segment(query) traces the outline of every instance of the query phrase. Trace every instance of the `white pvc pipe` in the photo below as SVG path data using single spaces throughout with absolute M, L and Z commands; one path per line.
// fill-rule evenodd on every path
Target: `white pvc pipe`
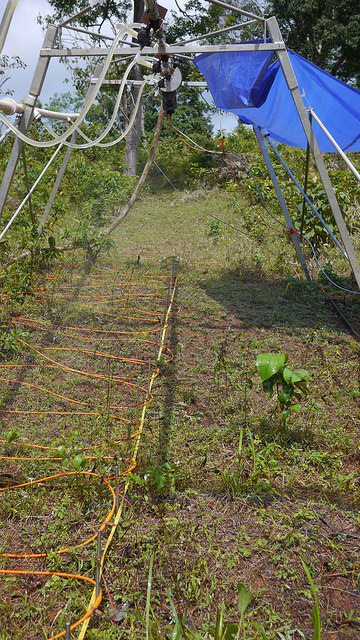
M 24 199 L 9 221 L 0 235 L 0 240 L 2 239 L 7 231 L 10 227 L 33 192 L 43 176 L 63 146 L 62 142 L 57 148 L 52 156 L 40 174 Z
M 311 107 L 309 111 L 322 130 L 328 138 L 343 159 L 357 179 L 358 179 L 360 183 L 360 174 L 354 166 L 341 148 L 335 140 L 322 122 Z
M 0 110 L 7 115 L 19 114 L 23 114 L 25 108 L 23 103 L 18 103 L 10 98 L 0 99 Z M 50 110 L 39 108 L 35 108 L 35 115 L 39 114 L 42 117 L 67 121 L 70 119 L 75 119 L 79 117 L 79 113 L 70 113 L 58 112 Z

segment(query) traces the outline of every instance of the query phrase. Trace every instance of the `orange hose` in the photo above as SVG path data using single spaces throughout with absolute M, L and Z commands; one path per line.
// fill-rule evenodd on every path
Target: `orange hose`
M 115 493 L 108 481 L 97 474 L 92 472 L 80 471 L 73 472 L 65 472 L 53 475 L 36 480 L 8 487 L 0 488 L 0 492 L 27 487 L 31 487 L 37 484 L 42 485 L 51 480 L 61 477 L 79 475 L 86 475 L 98 478 L 104 482 L 108 487 L 112 496 L 113 501 L 111 509 L 99 527 L 102 532 L 105 529 L 106 525 L 111 519 L 114 513 L 116 506 L 116 500 Z M 52 552 L 60 555 L 68 552 L 72 550 L 86 546 L 97 538 L 97 533 L 86 540 L 85 541 L 67 548 L 60 549 Z M 0 557 L 17 558 L 42 558 L 47 557 L 48 552 L 32 554 L 22 554 L 0 553 Z
M 11 575 L 34 575 L 55 576 L 80 580 L 90 583 L 95 586 L 96 584 L 94 580 L 88 577 L 79 575 L 60 572 L 56 572 L 33 570 L 12 570 L 0 569 L 0 574 Z M 99 606 L 102 600 L 102 591 L 99 587 L 99 594 L 95 601 L 93 606 L 89 608 L 83 616 L 72 625 L 70 627 L 71 631 L 75 629 L 94 613 Z M 66 630 L 48 638 L 47 640 L 55 640 L 58 638 L 65 636 Z
M 40 359 L 39 363 L 0 363 L 0 370 L 3 374 L 0 381 L 9 384 L 22 385 L 29 390 L 47 394 L 57 400 L 64 401 L 85 410 L 50 409 L 2 408 L 0 413 L 12 415 L 71 416 L 94 416 L 97 420 L 105 409 L 107 418 L 122 422 L 129 428 L 126 437 L 114 440 L 106 453 L 111 454 L 113 448 L 127 440 L 136 438 L 135 452 L 132 458 L 119 458 L 114 449 L 114 455 L 92 455 L 91 448 L 102 448 L 102 443 L 79 447 L 78 452 L 87 460 L 121 460 L 126 468 L 118 474 L 124 476 L 136 468 L 136 457 L 142 425 L 125 416 L 119 415 L 121 411 L 137 408 L 143 409 L 154 400 L 150 390 L 153 380 L 159 375 L 159 369 L 154 359 L 145 359 L 136 353 L 134 357 L 123 357 L 101 350 L 77 346 L 43 346 L 18 337 L 18 342 Z M 57 339 L 61 337 L 90 342 L 115 342 L 139 343 L 152 352 L 156 344 L 161 344 L 160 352 L 166 352 L 168 362 L 174 357 L 172 351 L 162 344 L 167 326 L 166 321 L 161 325 L 159 312 L 128 306 L 129 300 L 145 300 L 147 305 L 157 303 L 162 306 L 165 299 L 160 293 L 134 292 L 119 296 L 114 293 L 116 286 L 139 286 L 139 283 L 114 278 L 109 287 L 101 279 L 110 277 L 108 273 L 92 276 L 98 278 L 96 285 L 81 286 L 90 292 L 78 294 L 76 299 L 85 302 L 90 301 L 99 316 L 112 322 L 125 319 L 132 322 L 153 324 L 146 329 L 130 330 L 77 327 L 56 324 L 28 317 L 18 317 L 1 322 L 14 326 L 23 326 L 35 331 L 55 333 Z M 83 376 L 90 381 L 110 382 L 142 395 L 135 404 L 96 404 L 96 410 L 91 410 L 88 402 L 75 399 L 31 382 L 14 377 L 14 372 L 27 368 L 31 371 L 41 367 Z M 70 485 L 56 481 L 60 478 L 82 477 L 88 479 L 84 484 L 88 484 L 95 479 L 106 485 L 111 497 L 111 507 L 98 528 L 102 531 L 111 526 L 116 507 L 116 495 L 111 483 L 115 476 L 105 478 L 92 471 L 70 471 L 48 475 L 34 480 L 0 488 L 0 494 L 9 491 L 38 486 L 48 489 L 59 489 Z M 56 352 L 66 357 L 75 354 L 100 358 L 104 361 L 139 367 L 141 376 L 149 379 L 151 370 L 151 384 L 148 389 L 130 380 L 134 376 L 112 375 L 83 370 L 57 360 L 49 355 Z M 50 452 L 38 457 L 8 455 L 0 456 L 0 460 L 24 462 L 61 462 L 64 458 L 58 454 L 57 447 L 33 443 L 0 439 L 0 445 L 27 447 L 35 452 Z M 0 557 L 17 560 L 46 558 L 49 553 L 60 555 L 86 547 L 97 539 L 96 533 L 88 538 L 69 547 L 38 553 L 0 553 Z M 32 292 L 34 300 L 66 302 L 72 298 L 71 285 L 57 287 L 56 294 L 46 295 L 47 287 L 40 282 L 37 290 Z M 83 580 L 95 585 L 94 579 L 75 574 L 35 570 L 1 569 L 0 573 L 16 575 L 46 575 Z M 102 600 L 101 589 L 94 603 L 78 621 L 69 627 L 72 631 L 90 617 Z M 169 276 L 159 276 L 152 279 L 156 288 L 163 288 Z M 97 288 L 104 294 L 96 300 L 91 292 Z M 46 278 L 53 288 L 57 281 L 53 275 Z M 112 311 L 101 310 L 97 308 L 110 303 Z M 65 635 L 64 631 L 47 639 L 54 640 Z M 105 549 L 109 544 L 114 533 L 110 532 Z M 119 509 L 115 523 L 121 517 Z M 178 312 L 181 308 L 172 301 Z M 45 280 L 37 276 L 35 280 Z M 14 294 L 0 296 L 6 298 Z M 125 302 L 121 307 L 118 302 Z M 166 318 L 170 315 L 169 309 Z

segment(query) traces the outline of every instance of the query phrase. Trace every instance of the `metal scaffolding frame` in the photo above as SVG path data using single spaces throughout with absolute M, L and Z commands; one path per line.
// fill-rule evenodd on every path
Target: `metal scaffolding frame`
M 115 50 L 114 59 L 120 59 L 129 56 L 147 57 L 151 56 L 158 59 L 162 56 L 188 56 L 205 53 L 256 51 L 273 51 L 279 62 L 294 103 L 322 182 L 348 258 L 358 286 L 360 290 L 360 267 L 347 229 L 323 158 L 316 140 L 291 62 L 277 22 L 276 17 L 265 18 L 242 10 L 219 0 L 207 0 L 212 3 L 236 13 L 247 19 L 242 22 L 234 24 L 232 28 L 220 29 L 217 33 L 239 29 L 254 23 L 262 25 L 264 37 L 262 43 L 236 43 L 209 45 L 196 42 L 192 39 L 179 44 L 167 45 L 161 27 L 155 33 L 155 44 L 141 48 L 122 41 Z M 78 18 L 79 13 L 57 25 L 48 25 L 43 45 L 40 51 L 39 58 L 19 126 L 20 130 L 26 134 L 32 121 L 37 101 L 52 57 L 105 57 L 110 49 L 104 47 L 70 48 L 57 47 L 55 44 L 62 29 Z M 0 190 L 0 217 L 3 210 L 13 178 L 24 144 L 20 139 L 16 137 Z M 288 228 L 292 228 L 291 219 L 265 147 L 262 143 L 260 131 L 255 132 L 273 182 Z M 62 165 L 59 177 L 54 186 L 42 220 L 46 219 L 55 196 L 70 156 L 67 152 Z M 307 277 L 306 262 L 298 239 L 293 232 L 291 236 L 300 261 Z M 145 0 L 149 15 L 156 16 L 157 8 L 156 0 Z M 266 41 L 267 34 L 271 42 Z

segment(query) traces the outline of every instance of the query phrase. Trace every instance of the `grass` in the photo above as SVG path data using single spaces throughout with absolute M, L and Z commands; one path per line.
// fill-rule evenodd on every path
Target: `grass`
M 113 284 L 107 300 L 96 276 L 109 273 L 109 284 L 115 281 L 106 257 L 86 274 L 80 260 L 75 269 L 66 257 L 51 271 L 61 284 L 72 287 L 70 299 L 63 296 L 67 291 L 43 281 L 48 296 L 27 297 L 23 306 L 10 302 L 3 310 L 3 318 L 36 317 L 44 322 L 72 326 L 71 338 L 23 326 L 41 347 L 78 345 L 78 327 L 135 331 L 130 342 L 89 342 L 89 353 L 53 352 L 54 359 L 67 366 L 110 374 L 112 361 L 99 358 L 99 351 L 114 355 L 153 354 L 149 346 L 140 342 L 147 323 L 119 317 L 118 306 L 135 307 L 157 314 L 163 311 L 163 286 L 147 277 L 169 273 L 169 256 L 180 256 L 181 264 L 177 302 L 182 309 L 170 319 L 166 340 L 175 358 L 159 362 L 160 375 L 154 382 L 155 401 L 148 407 L 136 468 L 131 475 L 127 498 L 135 508 L 135 520 L 127 503 L 103 571 L 118 621 L 111 625 L 112 608 L 106 594 L 100 614 L 92 617 L 86 637 L 100 640 L 180 637 L 190 640 L 233 637 L 275 640 L 320 637 L 324 640 L 355 640 L 359 633 L 359 465 L 360 455 L 359 386 L 359 345 L 324 302 L 320 290 L 300 277 L 294 251 L 287 237 L 246 238 L 227 227 L 211 225 L 204 215 L 166 191 L 142 198 L 113 237 L 119 250 L 109 258 L 133 285 Z M 77 483 L 65 490 L 27 489 L 2 501 L 3 545 L 55 548 L 53 539 L 75 541 L 87 531 L 95 530 L 108 508 L 107 492 Z M 81 378 L 76 374 L 44 367 L 22 373 L 25 379 L 85 402 L 100 416 L 1 418 L 3 433 L 15 428 L 19 436 L 57 446 L 64 441 L 72 447 L 103 443 L 102 453 L 115 436 L 125 441 L 117 448 L 117 457 L 132 456 L 123 425 L 108 422 L 99 405 L 119 403 L 125 391 L 118 385 Z M 11 577 L 2 580 L 0 620 L 6 638 L 46 638 L 85 610 L 91 593 L 86 587 L 52 580 Z M 279 429 L 274 402 L 263 393 L 259 377 L 248 378 L 259 352 L 288 353 L 290 367 L 308 369 L 312 378 L 310 393 L 300 413 L 292 415 L 286 431 Z M 41 566 L 94 576 L 95 546 L 60 557 L 52 553 Z M 246 230 L 237 207 L 228 205 L 232 197 L 218 191 L 198 194 L 191 202 Z M 50 407 L 50 399 L 19 386 L 2 384 L 3 406 Z M 12 461 L 3 468 L 14 478 L 37 477 L 39 464 Z M 85 466 L 107 478 L 114 464 L 99 457 Z M 116 371 L 146 379 L 147 371 L 116 362 Z M 253 596 L 242 613 L 239 607 L 239 583 Z M 26 350 L 14 358 L 24 358 L 29 365 L 38 361 Z M 321 616 L 313 625 L 314 592 Z M 17 444 L 7 443 L 7 455 L 20 450 Z M 356 304 L 349 300 L 349 311 L 356 323 Z M 43 466 L 49 473 L 58 467 L 50 461 Z M 145 299 L 144 291 L 156 294 L 157 298 Z M 120 305 L 112 301 L 120 295 L 125 299 Z M 73 468 L 70 455 L 64 470 Z M 135 420 L 134 410 L 126 414 Z

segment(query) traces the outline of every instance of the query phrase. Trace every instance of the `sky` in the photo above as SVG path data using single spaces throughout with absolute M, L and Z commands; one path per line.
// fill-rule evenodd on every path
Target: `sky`
M 11 76 L 2 89 L 14 89 L 13 98 L 19 102 L 27 96 L 44 37 L 44 33 L 41 26 L 37 22 L 37 17 L 46 15 L 52 12 L 48 0 L 18 0 L 17 4 L 2 53 L 2 55 L 12 56 L 17 55 L 27 64 L 26 69 L 18 69 L 10 70 Z M 49 67 L 41 94 L 40 99 L 44 106 L 55 93 L 62 93 L 71 90 L 71 84 L 64 81 L 70 76 L 64 64 L 60 63 L 56 58 L 52 58 Z M 224 116 L 214 115 L 213 122 L 215 129 L 222 127 L 228 130 L 236 127 L 237 121 L 236 117 L 229 114 Z M 163 0 L 159 3 L 171 10 L 176 10 L 175 0 Z M 0 0 L 0 21 L 2 16 L 2 6 L 6 6 L 6 0 Z M 186 0 L 177 0 L 180 7 L 185 5 Z

